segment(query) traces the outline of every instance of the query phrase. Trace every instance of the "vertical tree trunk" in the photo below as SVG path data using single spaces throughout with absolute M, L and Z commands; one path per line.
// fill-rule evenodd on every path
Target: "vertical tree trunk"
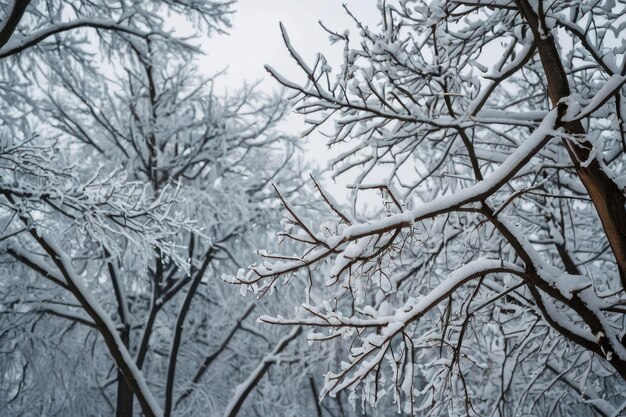
M 616 184 L 605 172 L 596 158 L 590 159 L 590 153 L 593 148 L 592 144 L 584 137 L 586 133 L 581 121 L 575 121 L 564 124 L 566 131 L 572 135 L 581 137 L 578 143 L 564 138 L 564 144 L 573 163 L 580 179 L 590 196 L 599 217 L 616 260 L 623 288 L 626 288 L 626 197 Z M 553 105 L 557 104 L 561 99 L 570 95 L 570 88 L 565 70 L 560 58 L 554 38 L 544 25 L 542 13 L 542 0 L 539 1 L 539 15 L 532 9 L 527 0 L 515 0 L 522 15 L 528 23 L 533 33 L 547 80 L 549 97 Z M 581 161 L 589 161 L 589 163 L 581 164 Z
M 116 412 L 116 417 L 133 417 L 133 391 L 128 385 L 120 369 L 117 370 L 117 389 Z M 129 346 L 129 329 L 126 325 L 121 332 L 120 336 L 124 344 L 128 348 Z
M 120 338 L 124 346 L 129 352 L 130 340 L 130 325 L 131 321 L 128 308 L 124 285 L 122 281 L 121 273 L 117 265 L 117 261 L 112 258 L 110 253 L 105 248 L 104 253 L 107 260 L 107 267 L 117 303 L 117 308 L 121 323 Z M 133 417 L 133 391 L 126 381 L 123 374 L 118 367 L 117 379 L 116 417 Z M 139 364 L 136 365 L 141 368 Z

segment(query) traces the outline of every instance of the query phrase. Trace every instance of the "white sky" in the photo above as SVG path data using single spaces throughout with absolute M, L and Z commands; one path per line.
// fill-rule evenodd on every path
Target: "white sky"
M 228 67 L 228 74 L 226 79 L 236 87 L 246 80 L 266 79 L 264 88 L 270 89 L 277 84 L 269 78 L 263 67 L 268 63 L 288 77 L 300 75 L 285 47 L 280 33 L 279 22 L 283 23 L 287 29 L 291 40 L 305 58 L 313 59 L 316 52 L 323 52 L 330 57 L 338 58 L 343 45 L 329 46 L 328 35 L 318 24 L 319 19 L 332 30 L 342 31 L 347 28 L 354 32 L 354 24 L 341 5 L 345 3 L 355 15 L 370 25 L 375 25 L 378 19 L 377 0 L 238 0 L 236 4 L 230 34 L 212 37 L 205 46 L 208 55 L 204 61 L 200 63 L 202 69 L 210 73 Z
M 268 92 L 278 88 L 278 84 L 264 69 L 264 64 L 269 64 L 283 75 L 297 81 L 302 79 L 302 74 L 290 56 L 283 42 L 279 27 L 279 21 L 285 25 L 292 43 L 307 62 L 313 63 L 317 52 L 323 52 L 332 67 L 338 69 L 344 44 L 329 45 L 328 34 L 317 24 L 320 20 L 331 30 L 341 32 L 347 29 L 356 35 L 356 27 L 341 5 L 346 4 L 353 14 L 366 24 L 372 27 L 377 24 L 379 16 L 376 0 L 238 0 L 235 6 L 235 10 L 229 35 L 215 35 L 202 46 L 208 54 L 201 58 L 199 64 L 201 71 L 207 75 L 213 74 L 227 67 L 228 71 L 217 84 L 220 88 L 235 90 L 246 81 L 262 80 L 260 88 Z M 325 138 L 320 135 L 314 134 L 303 140 L 306 151 L 306 159 L 324 168 L 326 164 L 338 151 L 327 150 Z M 334 184 L 324 180 L 328 189 L 339 201 L 347 201 L 347 191 L 345 186 L 352 180 L 346 175 Z M 283 129 L 289 134 L 298 135 L 305 127 L 302 116 L 292 114 L 283 125 Z

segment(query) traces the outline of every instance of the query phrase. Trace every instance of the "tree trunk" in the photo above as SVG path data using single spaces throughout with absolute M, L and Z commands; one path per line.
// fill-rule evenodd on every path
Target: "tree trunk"
M 586 133 L 581 121 L 567 122 L 563 126 L 569 134 L 581 138 L 577 142 L 567 139 L 563 140 L 566 148 L 581 181 L 588 193 L 599 217 L 616 260 L 621 281 L 623 288 L 626 288 L 626 197 L 617 185 L 602 168 L 599 162 L 595 157 L 590 160 L 590 152 L 593 148 L 592 144 L 584 137 Z M 570 95 L 570 88 L 565 70 L 560 58 L 554 38 L 544 25 L 540 0 L 539 17 L 526 0 L 515 0 L 522 15 L 528 23 L 533 33 L 547 80 L 549 97 L 554 107 L 563 98 Z M 581 161 L 590 163 L 581 164 Z
M 121 371 L 118 368 L 117 377 L 117 389 L 116 412 L 116 417 L 133 417 L 133 391 L 128 385 Z M 128 349 L 129 345 L 129 329 L 126 325 L 121 332 L 120 336 L 124 344 Z

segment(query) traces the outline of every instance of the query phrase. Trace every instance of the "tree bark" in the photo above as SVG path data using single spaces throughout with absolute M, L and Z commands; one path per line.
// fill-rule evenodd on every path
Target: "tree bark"
M 180 307 L 175 326 L 172 344 L 170 351 L 169 362 L 168 366 L 165 393 L 165 398 L 164 417 L 168 417 L 172 414 L 174 389 L 177 362 L 179 349 L 182 341 L 182 333 L 184 329 L 184 323 L 192 301 L 202 278 L 213 257 L 215 251 L 214 247 L 210 247 L 207 251 L 201 266 L 194 276 L 184 300 Z
M 116 417 L 133 417 L 133 391 L 128 385 L 121 370 L 118 367 L 117 378 L 117 389 L 116 412 Z M 120 336 L 124 344 L 128 350 L 129 344 L 129 329 L 125 326 L 123 330 L 120 332 Z
M 28 232 L 40 245 L 50 257 L 63 276 L 69 289 L 79 302 L 87 314 L 91 317 L 104 340 L 113 359 L 120 373 L 137 398 L 145 417 L 158 417 L 163 414 L 154 401 L 151 392 L 143 390 L 145 383 L 141 376 L 135 373 L 131 366 L 135 365 L 127 351 L 120 338 L 115 329 L 111 327 L 101 314 L 105 314 L 99 306 L 92 305 L 89 298 L 74 281 L 75 276 L 73 270 L 64 257 L 53 245 L 40 235 L 38 230 L 33 229 Z M 22 217 L 25 225 L 29 225 L 29 219 Z
M 2 48 L 10 39 L 23 16 L 26 9 L 30 2 L 30 0 L 13 0 L 12 5 L 10 2 L 9 10 L 6 16 L 0 22 L 0 48 Z
M 128 351 L 130 344 L 130 324 L 131 322 L 128 310 L 128 306 L 125 294 L 124 284 L 121 280 L 120 272 L 116 265 L 115 260 L 111 259 L 111 254 L 106 250 L 103 251 L 106 258 L 107 267 L 111 280 L 112 286 L 114 290 L 119 318 L 121 323 L 120 338 Z M 133 392 L 131 388 L 127 383 L 120 369 L 118 369 L 117 376 L 117 389 L 116 412 L 116 417 L 133 417 Z
M 586 133 L 581 121 L 563 123 L 566 132 L 580 139 L 575 142 L 569 139 L 563 140 L 565 146 L 580 179 L 590 197 L 602 224 L 618 266 L 618 270 L 623 288 L 626 288 L 626 197 L 617 185 L 602 168 L 597 158 L 590 159 L 590 153 L 594 146 L 585 137 Z M 543 21 L 542 0 L 540 0 L 538 14 L 532 9 L 527 0 L 515 0 L 522 15 L 529 25 L 536 41 L 543 68 L 545 72 L 548 86 L 548 95 L 554 107 L 563 98 L 570 95 L 570 88 L 566 73 L 558 52 L 555 40 L 551 33 L 546 29 Z

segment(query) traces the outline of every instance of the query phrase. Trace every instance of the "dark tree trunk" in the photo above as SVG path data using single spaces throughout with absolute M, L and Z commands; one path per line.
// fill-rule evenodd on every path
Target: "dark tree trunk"
M 116 417 L 133 417 L 133 391 L 128 385 L 121 371 L 118 368 L 117 377 L 117 389 L 116 412 Z M 129 346 L 129 330 L 127 326 L 125 326 L 120 335 L 124 344 L 128 348 Z
M 581 161 L 589 161 L 592 145 L 584 136 L 586 132 L 580 120 L 563 124 L 566 131 L 572 135 L 581 137 L 578 143 L 564 138 L 564 144 L 579 176 L 591 199 L 605 231 L 609 243 L 617 263 L 622 285 L 626 289 L 626 197 L 616 184 L 601 167 L 599 162 L 595 157 L 587 164 L 581 164 Z M 549 97 L 554 107 L 563 98 L 570 95 L 570 87 L 565 70 L 560 58 L 554 38 L 547 29 L 541 30 L 544 26 L 541 5 L 538 16 L 526 0 L 515 0 L 522 15 L 529 25 L 533 33 L 547 80 Z

